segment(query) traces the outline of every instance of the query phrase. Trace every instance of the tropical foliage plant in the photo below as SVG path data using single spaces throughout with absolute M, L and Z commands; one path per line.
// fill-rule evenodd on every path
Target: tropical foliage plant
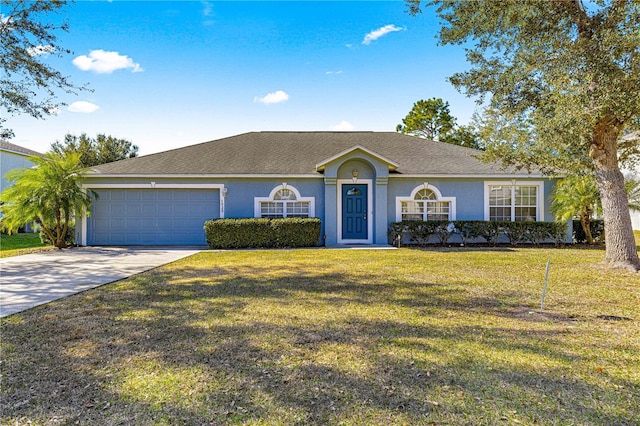
M 93 193 L 82 188 L 80 183 L 84 173 L 78 154 L 72 153 L 63 156 L 53 153 L 48 153 L 42 157 L 34 156 L 28 158 L 34 163 L 34 167 L 12 170 L 6 174 L 6 178 L 14 183 L 3 191 L 0 209 L 2 213 L 2 229 L 10 233 L 15 232 L 26 223 L 35 222 L 46 236 L 48 241 L 57 248 L 64 248 L 70 246 L 67 239 L 68 231 L 73 225 L 75 217 L 85 211 L 89 214 Z

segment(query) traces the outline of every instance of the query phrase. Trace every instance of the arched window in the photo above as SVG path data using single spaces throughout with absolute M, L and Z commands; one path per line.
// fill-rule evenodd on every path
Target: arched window
M 414 188 L 410 197 L 397 197 L 396 208 L 397 208 L 396 217 L 396 221 L 409 220 L 455 220 L 455 197 L 443 197 L 436 187 L 426 184 L 421 185 L 421 186 Z
M 314 203 L 315 199 L 312 197 L 302 197 L 296 188 L 283 184 L 273 189 L 268 197 L 255 197 L 254 216 L 264 218 L 306 217 L 314 217 Z

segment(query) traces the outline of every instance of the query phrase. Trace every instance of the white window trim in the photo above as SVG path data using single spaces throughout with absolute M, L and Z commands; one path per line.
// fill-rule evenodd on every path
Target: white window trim
M 307 217 L 314 218 L 315 216 L 315 197 L 302 197 L 298 189 L 285 183 L 280 185 L 275 187 L 270 193 L 268 197 L 254 197 L 254 218 L 259 218 L 262 216 L 261 211 L 261 203 L 266 202 L 283 201 L 281 200 L 274 200 L 274 197 L 278 191 L 285 189 L 292 191 L 295 194 L 296 198 L 295 202 L 309 202 L 309 216 Z M 286 208 L 283 212 L 283 217 L 286 217 Z
M 338 244 L 373 244 L 373 224 L 375 220 L 373 206 L 373 196 L 372 191 L 373 183 L 373 179 L 359 179 L 355 182 L 351 179 L 338 179 L 336 187 L 337 187 L 337 240 Z M 355 185 L 353 184 L 363 185 L 367 185 L 367 212 L 368 217 L 367 224 L 367 239 L 360 239 L 356 240 L 352 239 L 342 239 L 342 187 L 345 185 Z
M 456 197 L 443 197 L 441 193 L 438 188 L 434 186 L 427 183 L 422 184 L 414 188 L 409 197 L 396 197 L 396 221 L 398 222 L 402 221 L 402 202 L 412 202 L 416 201 L 415 197 L 418 192 L 424 189 L 431 190 L 435 194 L 437 202 L 450 202 L 449 220 L 452 221 L 456 220 Z
M 524 186 L 533 186 L 537 187 L 536 196 L 536 222 L 544 221 L 544 182 L 542 181 L 510 180 L 512 181 L 484 181 L 484 221 L 490 221 L 490 186 L 509 186 L 513 187 Z M 511 221 L 515 221 L 515 191 L 512 191 L 511 204 Z

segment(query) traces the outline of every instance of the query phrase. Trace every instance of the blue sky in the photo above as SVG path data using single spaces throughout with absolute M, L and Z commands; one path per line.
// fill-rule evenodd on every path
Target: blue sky
M 59 97 L 69 105 L 60 108 L 58 115 L 42 121 L 23 116 L 11 118 L 6 125 L 15 131 L 14 143 L 42 152 L 67 133 L 107 134 L 127 139 L 138 145 L 143 155 L 251 131 L 274 130 L 328 131 L 332 130 L 393 131 L 417 100 L 439 96 L 450 103 L 451 111 L 462 125 L 468 122 L 475 108 L 474 102 L 456 91 L 445 79 L 453 73 L 467 68 L 462 47 L 437 46 L 438 21 L 431 10 L 415 17 L 408 15 L 403 1 L 308 2 L 122 1 L 78 1 L 65 9 L 71 32 L 60 34 L 61 44 L 75 52 L 61 59 L 52 56 L 45 59 L 77 84 L 87 84 L 93 91 Z

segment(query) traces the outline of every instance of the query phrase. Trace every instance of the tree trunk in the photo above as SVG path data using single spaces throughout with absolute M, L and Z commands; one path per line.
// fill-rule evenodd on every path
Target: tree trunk
M 587 243 L 591 245 L 592 244 L 594 243 L 592 233 L 591 235 L 591 230 L 590 219 L 591 221 L 590 213 L 582 213 L 580 219 L 581 225 L 583 229 Z
M 610 121 L 603 121 L 596 126 L 590 150 L 590 155 L 594 161 L 596 183 L 600 192 L 604 217 L 606 253 L 605 266 L 630 270 L 636 272 L 640 270 L 640 259 L 638 255 L 631 223 L 629 206 L 623 176 L 618 166 L 617 153 L 617 142 L 621 127 Z

